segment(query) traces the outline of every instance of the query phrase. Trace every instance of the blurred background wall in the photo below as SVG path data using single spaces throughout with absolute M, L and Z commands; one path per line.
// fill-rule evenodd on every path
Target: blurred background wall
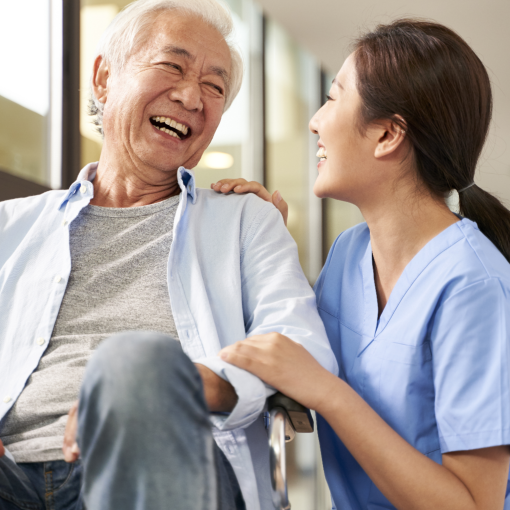
M 316 175 L 317 137 L 308 132 L 308 120 L 323 102 L 331 81 L 349 52 L 349 44 L 355 36 L 379 23 L 405 16 L 428 18 L 441 22 L 457 31 L 473 47 L 487 67 L 492 80 L 494 96 L 494 118 L 489 138 L 475 179 L 479 185 L 498 196 L 510 207 L 510 30 L 510 2 L 506 0 L 399 0 L 342 2 L 335 0 L 226 0 L 235 21 L 237 42 L 244 56 L 245 78 L 240 94 L 224 117 L 213 141 L 195 170 L 199 187 L 207 187 L 220 178 L 239 177 L 263 182 L 270 191 L 279 190 L 289 204 L 289 229 L 298 246 L 300 261 L 311 284 L 316 280 L 331 244 L 339 233 L 363 220 L 357 208 L 347 203 L 316 198 L 311 191 Z M 130 2 L 123 0 L 0 0 L 0 200 L 40 193 L 49 189 L 68 188 L 84 164 L 100 159 L 102 141 L 87 113 L 90 74 L 98 40 L 115 15 Z M 289 447 L 290 497 L 294 510 L 327 510 L 331 505 L 320 463 L 320 455 L 315 436 L 301 434 Z

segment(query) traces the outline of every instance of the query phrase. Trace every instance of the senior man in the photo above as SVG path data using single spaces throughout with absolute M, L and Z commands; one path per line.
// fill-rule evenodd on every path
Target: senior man
M 221 348 L 249 336 L 278 332 L 300 342 L 330 371 L 337 370 L 310 288 L 299 267 L 296 247 L 288 234 L 277 209 L 252 195 L 230 197 L 195 188 L 192 169 L 210 142 L 223 114 L 239 89 L 242 71 L 241 59 L 229 41 L 233 24 L 227 11 L 214 0 L 138 0 L 121 13 L 105 33 L 95 61 L 92 80 L 93 111 L 105 137 L 100 162 L 86 166 L 69 190 L 0 203 L 0 437 L 8 451 L 0 444 L 0 509 L 114 509 L 219 509 L 271 510 L 267 437 L 262 416 L 265 399 L 271 391 L 259 379 L 222 361 L 217 355 Z M 80 396 L 78 412 L 72 405 Z

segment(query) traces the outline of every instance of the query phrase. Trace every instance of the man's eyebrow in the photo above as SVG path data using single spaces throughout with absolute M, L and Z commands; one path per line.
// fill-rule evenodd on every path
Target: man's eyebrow
M 229 76 L 227 72 L 223 67 L 214 66 L 210 68 L 210 71 L 214 74 L 220 77 L 226 85 L 229 83 Z
M 174 45 L 170 44 L 170 45 L 165 46 L 162 50 L 163 53 L 167 53 L 179 56 L 182 56 L 189 60 L 195 60 L 195 57 L 187 50 L 181 47 Z
M 162 50 L 162 52 L 184 57 L 188 60 L 192 61 L 196 59 L 189 51 L 181 47 L 171 44 L 166 46 Z M 216 66 L 212 66 L 210 69 L 211 72 L 221 78 L 226 85 L 229 81 L 229 76 L 227 71 L 222 67 Z
M 337 86 L 343 90 L 344 90 L 344 88 L 340 82 L 335 78 L 332 81 L 332 83 L 337 85 Z

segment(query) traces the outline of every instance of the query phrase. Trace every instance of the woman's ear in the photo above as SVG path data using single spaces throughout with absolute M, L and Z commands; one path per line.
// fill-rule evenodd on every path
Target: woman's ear
M 107 87 L 109 75 L 109 70 L 107 65 L 102 56 L 98 56 L 94 63 L 93 72 L 92 87 L 93 93 L 96 99 L 101 103 L 106 103 L 107 97 Z
M 400 147 L 401 147 L 405 140 L 406 133 L 405 129 L 403 129 L 393 120 L 388 119 L 377 123 L 380 130 L 380 135 L 373 156 L 379 159 L 390 155 L 396 151 Z M 405 125 L 403 118 L 399 116 L 394 117 L 399 120 L 402 125 Z

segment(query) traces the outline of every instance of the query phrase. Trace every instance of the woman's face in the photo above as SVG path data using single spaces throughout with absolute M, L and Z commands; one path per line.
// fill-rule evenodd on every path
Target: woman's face
M 358 203 L 358 195 L 367 191 L 367 187 L 374 184 L 373 180 L 374 176 L 371 170 L 374 163 L 374 137 L 368 131 L 364 136 L 360 133 L 358 125 L 361 100 L 356 87 L 356 73 L 354 59 L 352 53 L 346 60 L 332 83 L 327 102 L 314 116 L 310 122 L 311 131 L 319 134 L 320 138 L 318 142 L 319 150 L 318 176 L 314 186 L 314 194 L 321 198 L 329 197 L 354 203 Z

